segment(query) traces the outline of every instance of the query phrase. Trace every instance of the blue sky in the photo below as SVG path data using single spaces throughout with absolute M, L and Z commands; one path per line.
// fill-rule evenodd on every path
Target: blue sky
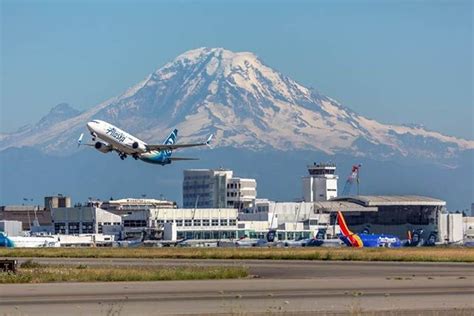
M 221 47 L 236 51 L 253 51 L 267 64 L 307 86 L 313 87 L 365 116 L 389 123 L 418 123 L 450 135 L 473 139 L 473 36 L 472 32 L 473 6 L 471 1 L 182 1 L 1 1 L 1 62 L 0 79 L 1 89 L 0 132 L 10 132 L 25 124 L 34 123 L 58 103 L 67 102 L 79 109 L 86 109 L 120 93 L 184 51 L 202 46 Z

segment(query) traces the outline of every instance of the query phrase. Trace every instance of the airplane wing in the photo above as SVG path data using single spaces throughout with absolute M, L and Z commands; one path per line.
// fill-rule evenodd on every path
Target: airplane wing
M 165 150 L 173 150 L 181 148 L 195 147 L 200 146 L 209 146 L 213 136 L 212 133 L 205 142 L 199 143 L 178 144 L 168 144 L 150 145 L 146 145 L 146 147 L 147 151 L 151 151 L 158 150 L 158 151 Z

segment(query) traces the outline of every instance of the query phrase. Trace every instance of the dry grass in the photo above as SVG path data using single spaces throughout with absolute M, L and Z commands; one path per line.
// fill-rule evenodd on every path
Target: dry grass
M 191 280 L 214 279 L 231 279 L 240 278 L 248 276 L 248 269 L 241 267 L 176 267 L 172 268 L 168 267 L 142 267 L 138 268 L 134 267 L 90 267 L 82 265 L 75 266 L 55 265 L 41 265 L 35 262 L 34 264 L 22 265 L 16 274 L 8 273 L 0 273 L 0 284 L 5 283 L 36 283 L 59 282 L 105 282 L 128 281 L 149 281 L 172 280 Z
M 474 262 L 474 248 L 456 247 L 428 247 L 426 248 L 400 248 L 396 249 L 380 248 L 365 248 L 360 249 L 348 248 L 68 248 L 0 249 L 0 257 L 52 257 L 75 258 L 137 258 L 210 259 L 266 259 L 299 260 L 340 260 L 363 261 L 403 261 L 412 262 L 416 261 L 427 262 Z

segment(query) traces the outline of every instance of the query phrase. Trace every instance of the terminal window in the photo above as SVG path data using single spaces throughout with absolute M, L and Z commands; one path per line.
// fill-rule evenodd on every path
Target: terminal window
M 68 226 L 69 234 L 79 234 L 79 223 L 75 222 L 70 222 Z
M 146 227 L 146 221 L 144 220 L 124 220 L 124 227 Z M 100 224 L 100 229 L 102 228 Z
M 82 225 L 82 233 L 94 233 L 94 227 L 92 222 L 83 222 Z
M 55 223 L 55 233 L 58 234 L 64 234 L 66 233 L 65 224 L 63 223 Z

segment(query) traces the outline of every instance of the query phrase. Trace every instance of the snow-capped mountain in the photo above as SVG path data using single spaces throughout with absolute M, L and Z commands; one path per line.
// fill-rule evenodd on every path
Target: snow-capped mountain
M 408 126 L 386 125 L 359 115 L 330 98 L 309 89 L 266 65 L 254 53 L 244 52 L 237 53 L 221 48 L 200 48 L 186 52 L 153 73 L 118 97 L 112 98 L 82 113 L 66 108 L 54 109 L 37 124 L 14 133 L 0 136 L 0 150 L 8 147 L 33 146 L 47 152 L 60 153 L 70 152 L 75 146 L 75 141 L 80 133 L 85 131 L 85 123 L 94 118 L 106 120 L 150 142 L 159 142 L 172 128 L 177 127 L 185 140 L 197 140 L 212 132 L 216 135 L 215 146 L 230 146 L 257 150 L 272 148 L 285 151 L 294 149 L 317 150 L 329 154 L 343 153 L 348 155 L 381 158 L 402 156 L 435 160 L 441 162 L 455 158 L 463 151 L 474 149 L 474 141 L 461 139 L 426 130 L 420 126 Z M 66 115 L 57 120 L 58 112 Z

